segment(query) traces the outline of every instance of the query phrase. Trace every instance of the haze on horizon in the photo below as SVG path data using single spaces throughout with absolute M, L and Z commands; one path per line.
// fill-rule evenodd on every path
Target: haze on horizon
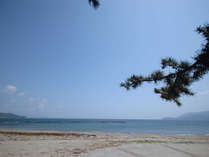
M 132 74 L 141 74 L 145 75 L 159 68 L 161 59 L 165 57 L 171 56 L 180 60 L 190 59 L 201 46 L 202 40 L 201 36 L 194 31 L 197 26 L 205 24 L 209 22 L 209 1 L 205 0 L 174 0 L 170 1 L 162 0 L 149 0 L 145 1 L 139 0 L 125 1 L 115 0 L 113 1 L 109 0 L 101 1 L 101 6 L 95 10 L 89 6 L 87 0 L 65 0 L 61 1 L 55 0 L 38 0 L 34 1 L 30 0 L 1 0 L 0 3 L 0 76 L 0 112 L 8 112 L 23 115 L 30 117 L 83 118 L 104 118 L 127 119 L 153 119 L 165 117 L 175 117 L 187 112 L 209 111 L 209 79 L 208 74 L 191 88 L 196 92 L 196 96 L 190 97 L 183 97 L 181 100 L 184 106 L 180 107 L 173 103 L 163 101 L 158 95 L 154 94 L 152 84 L 146 84 L 136 90 L 128 91 L 120 87 L 120 82 L 123 81 Z

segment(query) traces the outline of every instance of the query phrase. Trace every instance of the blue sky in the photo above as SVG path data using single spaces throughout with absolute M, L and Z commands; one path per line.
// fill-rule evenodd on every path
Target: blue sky
M 194 31 L 197 26 L 208 23 L 209 19 L 209 0 L 148 0 L 144 1 L 140 0 L 134 0 L 130 1 L 124 0 L 102 0 L 99 9 L 95 10 L 89 6 L 87 0 L 38 0 L 34 1 L 30 0 L 0 0 L 0 100 L 0 112 L 10 112 L 25 115 L 31 117 L 85 118 L 126 118 L 143 119 L 160 118 L 168 116 L 177 116 L 185 112 L 202 111 L 209 110 L 209 75 L 206 75 L 203 80 L 196 83 L 192 86 L 193 91 L 197 93 L 195 97 L 184 97 L 181 99 L 183 106 L 178 108 L 175 103 L 166 102 L 160 99 L 158 95 L 153 94 L 153 84 L 144 84 L 142 87 L 132 91 L 127 91 L 118 85 L 132 74 L 147 74 L 159 68 L 161 59 L 165 57 L 172 56 L 180 60 L 187 60 L 192 61 L 191 57 L 194 56 L 196 50 L 200 49 L 202 38 Z

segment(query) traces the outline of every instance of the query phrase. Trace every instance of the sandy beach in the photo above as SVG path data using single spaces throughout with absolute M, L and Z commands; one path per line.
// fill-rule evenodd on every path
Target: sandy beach
M 89 157 L 169 157 L 209 157 L 209 136 L 200 136 L 178 135 L 167 136 L 157 135 L 148 135 L 130 134 L 96 133 L 63 132 L 53 131 L 28 131 L 0 130 L 0 157 L 67 157 L 72 156 Z

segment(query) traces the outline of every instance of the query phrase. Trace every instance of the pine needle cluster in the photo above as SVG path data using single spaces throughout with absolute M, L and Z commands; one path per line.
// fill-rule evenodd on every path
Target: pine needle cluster
M 120 86 L 125 88 L 128 90 L 132 88 L 135 89 L 140 86 L 145 82 L 153 82 L 156 84 L 162 81 L 163 85 L 161 88 L 154 88 L 154 92 L 160 95 L 161 98 L 167 101 L 171 101 L 176 103 L 179 107 L 183 104 L 179 101 L 180 96 L 187 95 L 192 96 L 195 94 L 188 88 L 192 85 L 191 84 L 200 79 L 203 78 L 204 75 L 208 73 L 209 69 L 209 24 L 203 26 L 199 26 L 196 30 L 196 32 L 203 36 L 204 40 L 204 43 L 203 43 L 201 48 L 197 54 L 192 58 L 193 60 L 192 62 L 182 61 L 178 61 L 171 57 L 167 58 L 161 60 L 161 69 L 154 72 L 147 76 L 135 75 L 133 75 L 130 77 L 125 81 L 120 84 Z M 172 69 L 172 72 L 166 73 L 166 68 Z
M 92 5 L 96 10 L 98 8 L 100 4 L 98 0 L 88 0 L 89 4 Z

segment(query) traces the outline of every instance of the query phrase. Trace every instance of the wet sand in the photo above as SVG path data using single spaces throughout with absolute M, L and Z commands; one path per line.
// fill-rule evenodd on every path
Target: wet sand
M 107 133 L 89 133 L 69 132 L 47 131 L 24 131 L 0 130 L 0 157 L 72 157 L 76 156 L 85 157 L 209 157 L 209 136 L 199 136 L 177 135 L 168 136 L 156 135 L 125 134 Z

